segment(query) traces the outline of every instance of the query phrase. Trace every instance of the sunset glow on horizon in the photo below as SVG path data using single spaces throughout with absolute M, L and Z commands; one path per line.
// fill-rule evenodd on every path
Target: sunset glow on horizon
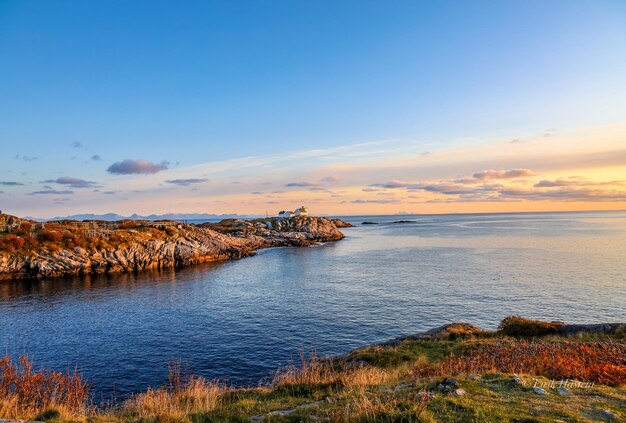
M 53 203 L 46 208 L 49 217 L 71 211 L 77 213 L 101 213 L 114 212 L 122 214 L 194 213 L 272 215 L 283 209 L 293 209 L 302 204 L 307 205 L 313 213 L 342 215 L 357 214 L 504 212 L 581 210 L 620 210 L 626 208 L 626 149 L 621 141 L 625 139 L 626 125 L 609 125 L 566 131 L 554 130 L 527 137 L 483 142 L 460 142 L 444 150 L 421 151 L 421 144 L 395 141 L 383 141 L 327 149 L 294 151 L 281 154 L 243 158 L 161 169 L 146 169 L 146 173 L 110 176 L 94 181 L 63 176 L 40 182 L 44 186 L 38 191 L 34 184 L 15 185 L 4 182 L 4 198 L 12 198 L 21 207 L 15 212 L 25 215 L 37 214 L 42 198 L 54 197 Z

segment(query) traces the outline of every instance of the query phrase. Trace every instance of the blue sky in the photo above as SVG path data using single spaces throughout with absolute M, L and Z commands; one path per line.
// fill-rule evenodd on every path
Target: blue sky
M 35 201 L 24 196 L 41 188 L 42 182 L 63 177 L 81 178 L 105 186 L 114 175 L 107 171 L 112 164 L 128 159 L 168 164 L 168 171 L 246 157 L 259 157 L 382 142 L 396 149 L 404 146 L 417 153 L 467 147 L 495 139 L 514 139 L 557 130 L 623 123 L 626 116 L 626 3 L 622 1 L 380 1 L 304 2 L 168 1 L 0 1 L 0 180 L 24 183 L 16 188 L 0 188 L 0 203 L 13 203 L 17 212 L 48 214 L 63 208 L 50 194 Z M 95 201 L 80 191 L 87 202 L 66 201 L 63 207 L 80 212 Z M 146 190 L 156 189 L 161 182 L 143 174 L 134 180 Z M 128 197 L 115 200 L 107 197 L 101 208 L 127 209 Z M 237 209 L 236 202 L 223 206 Z M 197 179 L 215 179 L 192 174 Z

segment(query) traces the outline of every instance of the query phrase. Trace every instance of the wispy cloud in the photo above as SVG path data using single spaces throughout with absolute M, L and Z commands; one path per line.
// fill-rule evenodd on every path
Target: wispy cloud
M 508 179 L 526 177 L 534 176 L 534 174 L 531 170 L 527 169 L 519 169 L 497 170 L 490 169 L 479 172 L 473 174 L 473 177 L 480 180 L 493 179 Z
M 98 186 L 96 182 L 86 180 L 78 178 L 70 177 L 64 176 L 66 177 L 62 177 L 55 179 L 51 179 L 43 181 L 43 183 L 52 183 L 69 186 L 73 188 L 89 188 L 93 187 Z
M 422 186 L 418 183 L 413 183 L 395 180 L 384 183 L 377 183 L 369 185 L 372 187 L 377 187 L 389 189 L 408 188 L 418 188 Z
M 187 179 L 182 179 L 166 180 L 165 182 L 169 184 L 179 185 L 180 186 L 188 186 L 194 184 L 204 183 L 209 181 L 209 179 L 203 178 L 189 178 Z
M 74 194 L 74 191 L 68 190 L 57 190 L 49 189 L 47 190 L 36 191 L 26 194 L 29 195 L 69 195 Z
M 101 161 L 102 159 L 100 155 L 99 154 L 95 154 L 91 156 L 91 160 L 96 161 Z
M 19 155 L 19 154 L 13 157 L 17 160 L 19 160 L 20 159 L 24 161 L 29 162 L 34 161 L 38 159 L 38 157 L 34 156 L 29 156 Z
M 291 182 L 284 185 L 287 187 L 314 187 L 318 185 L 318 184 L 311 182 Z
M 370 203 L 377 204 L 395 204 L 400 203 L 400 200 L 396 199 L 355 199 L 357 200 L 352 200 L 351 203 L 356 204 L 366 204 Z
M 107 172 L 114 174 L 120 174 L 124 175 L 135 174 L 152 174 L 168 169 L 169 162 L 163 161 L 160 163 L 154 163 L 144 160 L 137 160 L 127 159 L 120 162 L 117 162 L 108 167 Z
M 83 144 L 81 142 L 75 141 L 70 144 L 70 146 L 73 148 L 82 148 L 83 146 Z
M 322 180 L 324 182 L 328 182 L 333 183 L 342 181 L 342 178 L 338 176 L 334 175 L 330 175 L 330 176 L 323 177 Z
M 9 181 L 0 181 L 0 185 L 7 186 L 23 186 L 24 184 L 19 182 Z
M 622 180 L 618 180 L 605 182 L 590 181 L 582 178 L 559 178 L 555 180 L 542 180 L 535 184 L 534 187 L 539 188 L 567 187 L 579 187 L 583 186 L 587 187 L 600 186 L 626 186 L 626 181 Z

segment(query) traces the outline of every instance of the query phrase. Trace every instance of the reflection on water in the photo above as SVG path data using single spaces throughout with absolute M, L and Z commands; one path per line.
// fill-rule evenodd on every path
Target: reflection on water
M 62 279 L 33 282 L 17 281 L 0 283 L 0 348 L 12 354 L 30 353 L 38 366 L 58 369 L 79 368 L 96 388 L 99 398 L 119 397 L 165 382 L 167 363 L 178 358 L 189 365 L 193 372 L 212 378 L 225 378 L 236 384 L 256 383 L 278 365 L 297 355 L 300 349 L 316 349 L 321 354 L 339 354 L 355 347 L 422 330 L 450 321 L 465 320 L 492 328 L 506 315 L 521 314 L 529 317 L 583 322 L 626 321 L 626 212 L 604 213 L 561 213 L 502 215 L 402 216 L 403 224 L 397 216 L 351 218 L 352 222 L 375 221 L 379 224 L 347 228 L 345 241 L 312 248 L 267 250 L 254 257 L 178 270 Z
M 90 275 L 41 280 L 41 281 L 26 280 L 4 281 L 0 283 L 0 301 L 7 301 L 6 306 L 16 305 L 10 303 L 11 300 L 22 301 L 29 299 L 49 302 L 56 297 L 66 295 L 83 295 L 92 299 L 97 299 L 99 295 L 107 296 L 107 291 L 112 289 L 116 291 L 131 291 L 141 289 L 146 284 L 175 283 L 177 279 L 186 275 L 203 273 L 219 267 L 224 262 L 217 262 L 203 264 L 179 270 L 170 269 L 156 270 L 156 269 L 130 273 L 118 273 L 103 275 Z

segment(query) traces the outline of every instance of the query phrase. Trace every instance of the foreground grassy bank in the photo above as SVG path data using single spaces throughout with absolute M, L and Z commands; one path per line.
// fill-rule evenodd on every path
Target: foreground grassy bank
M 313 355 L 303 356 L 301 362 L 278 370 L 269 384 L 253 388 L 240 389 L 184 374 L 176 364 L 170 368 L 170 383 L 166 387 L 141 393 L 123 403 L 105 408 L 88 406 L 88 388 L 77 374 L 32 371 L 27 360 L 14 364 L 7 358 L 0 363 L 0 418 L 34 419 L 43 421 L 110 422 L 234 422 L 266 421 L 271 422 L 328 421 L 431 422 L 488 422 L 619 421 L 626 417 L 626 335 L 623 324 L 593 328 L 567 328 L 561 324 L 508 318 L 502 322 L 498 331 L 485 331 L 466 323 L 451 324 L 417 336 L 359 349 L 339 358 L 318 358 Z

